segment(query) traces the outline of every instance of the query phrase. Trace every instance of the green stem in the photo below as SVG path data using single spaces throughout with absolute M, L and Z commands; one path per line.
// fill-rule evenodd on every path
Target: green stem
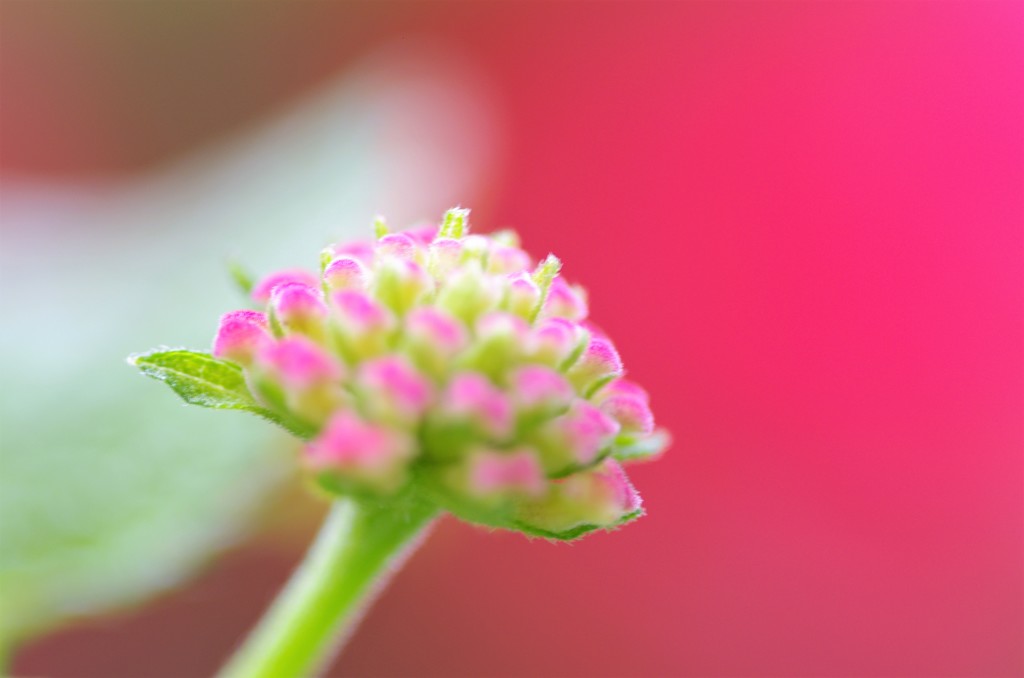
M 313 675 L 323 669 L 338 649 L 346 632 L 350 631 L 363 605 L 399 566 L 418 535 L 429 525 L 437 511 L 435 507 L 423 504 L 370 505 L 343 498 L 335 502 L 316 539 L 303 561 L 257 627 L 220 673 L 218 678 L 296 678 Z

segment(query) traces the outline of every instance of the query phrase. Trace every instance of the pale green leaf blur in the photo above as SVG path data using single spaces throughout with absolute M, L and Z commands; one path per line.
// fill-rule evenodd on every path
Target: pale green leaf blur
M 245 413 L 186 407 L 174 393 L 125 364 L 126 355 L 165 344 L 207 350 L 220 313 L 245 305 L 225 264 L 234 257 L 255 274 L 295 264 L 316 268 L 319 250 L 330 241 L 370 235 L 373 215 L 383 212 L 394 225 L 441 215 L 450 205 L 469 202 L 485 178 L 493 136 L 483 121 L 491 118 L 473 78 L 434 54 L 391 54 L 374 56 L 331 86 L 272 119 L 151 175 L 114 185 L 58 186 L 9 182 L 0 189 L 3 231 L 0 249 L 0 384 L 0 600 L 0 636 L 17 637 L 46 628 L 63 619 L 131 603 L 177 583 L 213 553 L 236 540 L 252 511 L 291 471 L 295 442 L 276 427 Z

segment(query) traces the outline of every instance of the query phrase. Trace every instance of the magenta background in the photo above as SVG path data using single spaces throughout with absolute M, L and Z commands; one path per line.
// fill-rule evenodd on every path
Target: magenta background
M 492 82 L 507 128 L 502 176 L 473 214 L 481 227 L 515 225 L 536 255 L 557 251 L 571 276 L 591 289 L 593 316 L 617 341 L 631 375 L 651 390 L 656 414 L 677 440 L 664 460 L 633 472 L 650 515 L 627 529 L 569 546 L 552 546 L 445 523 L 404 570 L 359 631 L 338 667 L 346 675 L 503 676 L 1007 676 L 1024 674 L 1024 9 L 1020 2 L 765 3 L 391 5 L 386 11 L 312 3 L 223 32 L 233 61 L 278 65 L 258 95 L 237 87 L 239 102 L 284 99 L 341 64 L 362 45 L 403 35 L 447 40 Z M 29 648 L 15 667 L 49 675 L 185 675 L 209 670 L 255 614 L 288 561 L 254 547 L 242 551 L 161 608 L 60 635 Z M 4 171 L 69 176 L 132 172 L 242 118 L 231 106 L 197 112 L 192 125 L 141 128 L 99 142 L 91 135 L 108 123 L 62 120 L 34 151 L 32 109 L 85 100 L 97 121 L 129 110 L 130 93 L 59 87 L 80 79 L 60 66 L 85 56 L 85 74 L 102 86 L 104 58 L 86 38 L 42 61 L 21 32 L 21 71 L 6 63 L 4 146 Z M 74 21 L 16 10 L 27 29 L 75 28 Z M 184 652 L 167 643 L 195 633 L 198 618 L 203 640 Z M 119 655 L 99 646 L 119 639 L 132 646 Z

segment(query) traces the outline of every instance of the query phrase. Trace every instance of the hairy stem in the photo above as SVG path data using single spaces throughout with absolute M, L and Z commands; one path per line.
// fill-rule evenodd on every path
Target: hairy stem
M 437 508 L 426 504 L 370 505 L 342 498 L 335 502 L 310 550 L 254 631 L 219 674 L 219 678 L 296 678 L 313 675 L 324 669 L 357 619 L 364 605 L 398 567 L 437 513 Z

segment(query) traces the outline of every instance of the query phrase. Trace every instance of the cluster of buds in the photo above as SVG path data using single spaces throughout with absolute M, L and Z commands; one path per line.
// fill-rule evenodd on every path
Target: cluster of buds
M 301 269 L 272 274 L 251 289 L 252 297 L 265 311 L 241 310 L 224 315 L 214 341 L 213 356 L 241 365 L 249 390 L 259 403 L 311 432 L 303 456 L 305 466 L 329 492 L 381 499 L 413 491 L 468 521 L 555 538 L 571 538 L 593 529 L 614 527 L 641 514 L 640 500 L 618 462 L 659 453 L 667 436 L 655 429 L 646 392 L 623 378 L 623 367 L 614 345 L 588 321 L 585 291 L 566 282 L 554 255 L 535 264 L 512 233 L 468 234 L 468 210 L 454 209 L 447 212 L 440 226 L 390 234 L 379 220 L 375 241 L 331 246 L 322 255 L 319 275 Z

